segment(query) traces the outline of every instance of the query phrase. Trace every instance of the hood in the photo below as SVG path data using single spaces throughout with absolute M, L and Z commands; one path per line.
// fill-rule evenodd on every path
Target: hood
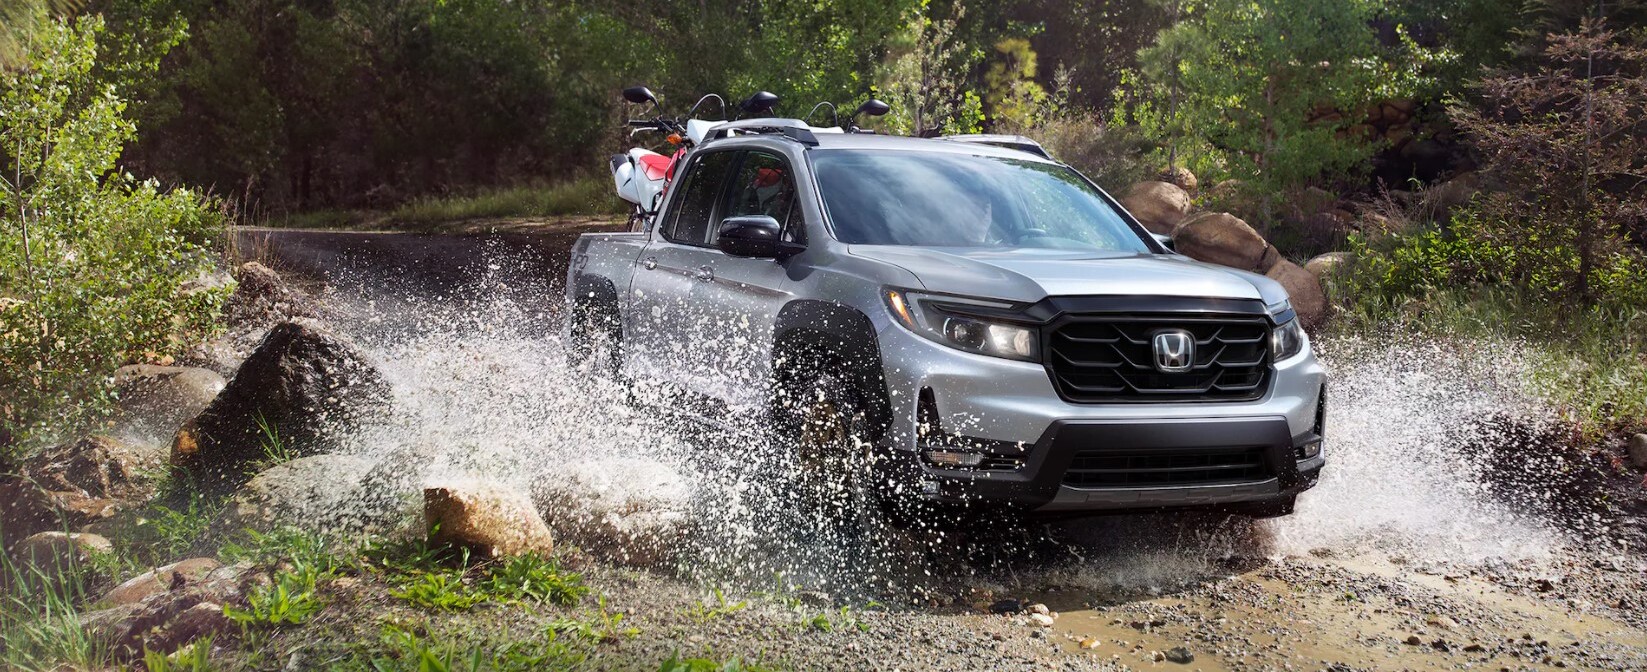
M 1183 256 L 1098 251 L 1025 248 L 936 248 L 852 245 L 850 254 L 891 264 L 909 271 L 930 291 L 1032 303 L 1048 296 L 1125 295 L 1255 299 L 1272 305 L 1287 298 L 1279 283 L 1261 275 L 1195 261 Z

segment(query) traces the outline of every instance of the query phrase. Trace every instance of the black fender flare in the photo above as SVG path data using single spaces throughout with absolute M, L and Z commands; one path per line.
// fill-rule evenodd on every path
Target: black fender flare
M 794 301 L 784 306 L 776 320 L 772 353 L 773 386 L 787 384 L 781 362 L 795 362 L 787 366 L 818 366 L 828 359 L 845 368 L 867 402 L 867 417 L 874 439 L 881 438 L 891 423 L 891 408 L 876 331 L 868 316 L 854 308 L 833 302 L 807 299 Z
M 615 309 L 618 302 L 618 294 L 612 281 L 604 277 L 593 275 L 579 274 L 574 278 L 573 291 L 569 296 L 569 303 L 574 307 L 592 305 L 605 305 Z

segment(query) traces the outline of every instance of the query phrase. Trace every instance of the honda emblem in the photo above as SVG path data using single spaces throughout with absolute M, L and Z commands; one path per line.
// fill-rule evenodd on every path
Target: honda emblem
M 1189 332 L 1181 330 L 1157 332 L 1153 338 L 1153 351 L 1155 368 L 1162 373 L 1182 373 L 1188 371 L 1193 367 L 1195 356 L 1195 339 Z

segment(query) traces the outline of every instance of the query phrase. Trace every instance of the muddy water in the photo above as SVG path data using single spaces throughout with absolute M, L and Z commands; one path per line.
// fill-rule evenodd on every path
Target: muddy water
M 980 530 L 937 526 L 906 535 L 870 518 L 852 529 L 796 513 L 781 464 L 736 427 L 708 425 L 631 403 L 635 394 L 566 367 L 558 337 L 558 314 L 566 251 L 575 232 L 464 237 L 256 231 L 256 245 L 279 265 L 325 281 L 336 325 L 366 347 L 395 388 L 400 413 L 393 424 L 364 432 L 355 449 L 412 481 L 476 474 L 537 489 L 570 471 L 595 471 L 634 490 L 685 491 L 691 533 L 676 565 L 658 570 L 694 582 L 752 591 L 799 587 L 840 601 L 886 603 L 962 614 L 1006 595 L 1042 601 L 1061 613 L 1049 639 L 1078 662 L 1156 666 L 1155 654 L 1182 645 L 1198 655 L 1191 667 L 1205 670 L 1343 666 L 1366 669 L 1581 665 L 1624 670 L 1647 664 L 1647 637 L 1638 614 L 1647 567 L 1609 544 L 1604 524 L 1541 516 L 1552 491 L 1495 487 L 1480 448 L 1500 439 L 1475 421 L 1485 416 L 1513 416 L 1534 424 L 1550 412 L 1525 392 L 1526 359 L 1517 343 L 1479 343 L 1468 349 L 1402 336 L 1315 344 L 1334 372 L 1326 473 L 1290 518 L 1255 523 L 1186 516 L 1125 516 Z M 331 512 L 341 529 L 361 513 L 345 505 Z M 1592 572 L 1605 557 L 1614 569 Z

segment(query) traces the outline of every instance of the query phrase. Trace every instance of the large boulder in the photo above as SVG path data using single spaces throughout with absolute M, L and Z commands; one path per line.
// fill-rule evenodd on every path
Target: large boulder
M 109 591 L 101 601 L 112 606 L 135 604 L 153 595 L 187 586 L 199 584 L 222 565 L 214 559 L 202 557 L 183 560 L 145 572 L 122 583 Z
M 1147 181 L 1134 184 L 1119 202 L 1152 233 L 1171 234 L 1175 226 L 1188 215 L 1192 206 L 1191 198 L 1185 190 L 1173 184 L 1157 181 Z
M 612 562 L 639 567 L 657 566 L 671 562 L 690 521 L 691 486 L 679 473 L 654 461 L 633 459 L 609 459 L 575 463 L 558 468 L 533 485 L 533 497 L 539 511 L 559 539 Z
M 222 375 L 204 368 L 148 365 L 141 364 L 122 367 L 115 371 L 113 377 L 118 399 L 117 411 L 126 427 L 142 436 L 158 438 L 170 437 L 187 421 L 200 413 L 227 385 Z
M 247 566 L 237 565 L 217 568 L 194 580 L 174 580 L 163 590 L 151 593 L 139 600 L 79 614 L 79 622 L 87 637 L 105 648 L 119 661 L 141 659 L 145 650 L 168 652 L 198 638 L 235 632 L 236 626 L 224 615 L 224 606 L 245 607 L 245 596 L 255 583 L 268 581 L 263 575 L 251 572 Z
M 1261 273 L 1266 272 L 1278 262 L 1280 256 L 1267 241 L 1244 221 L 1228 213 L 1203 213 L 1183 221 L 1172 234 L 1177 252 L 1198 260 Z
M 391 388 L 365 356 L 347 342 L 308 319 L 281 323 L 271 330 L 221 393 L 194 419 L 185 424 L 173 440 L 171 462 L 193 476 L 208 492 L 226 492 L 247 481 L 252 465 L 322 453 L 334 449 L 341 437 L 360 425 L 380 418 L 387 413 Z
M 1301 267 L 1289 261 L 1281 260 L 1264 274 L 1281 284 L 1288 292 L 1291 305 L 1306 327 L 1312 327 L 1321 323 L 1326 316 L 1328 304 L 1319 279 L 1313 274 Z
M 381 504 L 366 488 L 365 480 L 377 461 L 364 455 L 326 454 L 300 458 L 271 467 L 257 474 L 235 492 L 224 512 L 220 524 L 225 530 L 260 529 L 289 526 L 316 532 L 353 534 L 386 527 L 404 518 L 408 511 L 388 503 Z
M 37 532 L 75 530 L 110 518 L 120 511 L 140 504 L 153 494 L 153 480 L 147 476 L 156 472 L 164 465 L 164 451 L 121 442 L 105 436 L 91 436 L 49 448 L 17 464 L 16 474 L 0 477 L 0 529 L 8 545 Z
M 447 544 L 468 548 L 485 557 L 504 557 L 533 553 L 547 555 L 553 552 L 553 542 L 550 530 L 533 506 L 531 499 L 525 494 L 496 482 L 469 480 L 433 485 L 424 489 L 424 513 L 430 541 L 436 544 Z

